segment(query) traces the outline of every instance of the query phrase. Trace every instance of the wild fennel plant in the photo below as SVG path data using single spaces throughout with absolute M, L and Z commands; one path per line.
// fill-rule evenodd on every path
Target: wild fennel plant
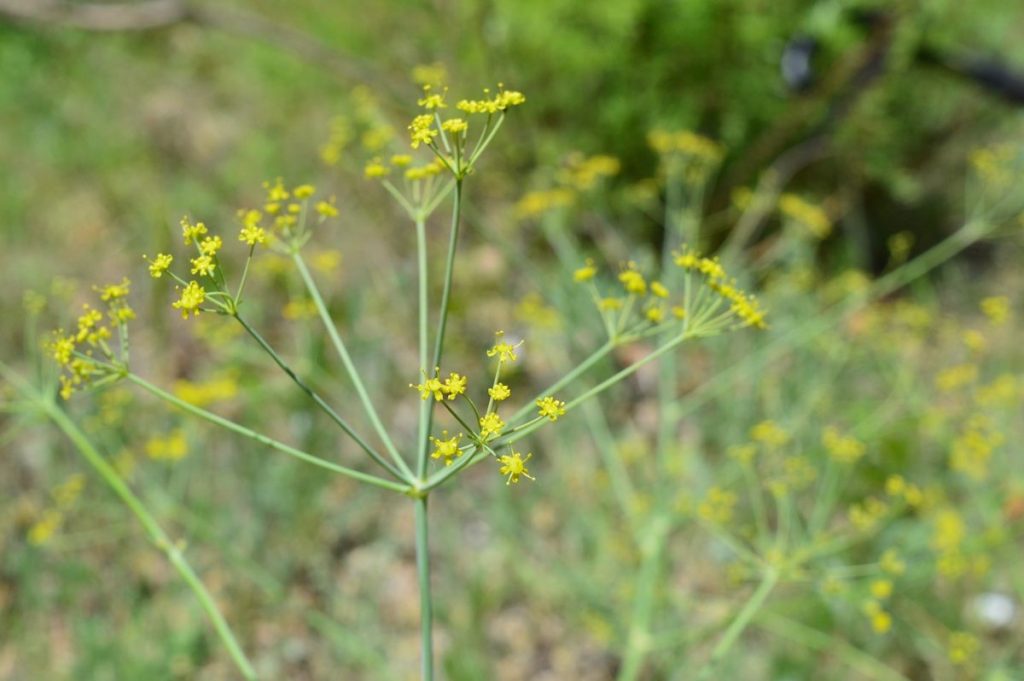
M 411 499 L 415 516 L 417 572 L 420 596 L 422 679 L 434 679 L 427 501 L 431 493 L 472 465 L 491 459 L 508 486 L 533 477 L 528 467 L 532 454 L 519 452 L 514 446 L 543 425 L 559 419 L 652 361 L 670 359 L 672 351 L 686 341 L 745 326 L 764 327 L 764 313 L 755 298 L 742 291 L 719 262 L 681 244 L 686 233 L 673 232 L 667 237 L 661 279 L 651 279 L 631 261 L 623 264 L 615 277 L 606 282 L 594 261 L 581 258 L 572 278 L 588 293 L 607 340 L 557 380 L 510 414 L 501 414 L 513 393 L 501 376 L 516 361 L 519 345 L 498 332 L 486 355 L 495 360 L 493 373 L 481 382 L 489 387 L 474 400 L 468 377 L 447 368 L 445 349 L 466 186 L 471 184 L 481 156 L 495 138 L 512 109 L 526 102 L 522 93 L 500 88 L 480 99 L 457 101 L 458 117 L 444 117 L 447 93 L 426 89 L 419 104 L 423 111 L 409 125 L 412 153 L 430 152 L 430 157 L 417 163 L 410 153 L 394 154 L 387 162 L 375 158 L 366 168 L 366 176 L 379 179 L 414 224 L 418 273 L 417 343 L 421 377 L 413 386 L 422 399 L 415 442 L 402 444 L 372 400 L 358 367 L 301 251 L 320 226 L 340 216 L 334 198 L 318 198 L 313 185 L 286 186 L 281 179 L 263 184 L 267 195 L 261 207 L 239 210 L 237 239 L 248 251 L 238 282 L 230 281 L 219 257 L 226 237 L 212 232 L 203 221 L 181 219 L 181 237 L 192 256 L 162 252 L 147 260 L 151 277 L 175 281 L 179 297 L 171 304 L 185 320 L 207 312 L 235 321 L 304 394 L 374 463 L 378 471 L 370 473 L 297 448 L 182 399 L 131 370 L 128 326 L 134 319 L 128 280 L 96 289 L 101 308 L 86 307 L 73 330 L 56 332 L 47 348 L 62 369 L 60 393 L 67 400 L 74 392 L 125 381 L 191 414 L 298 460 Z M 374 434 L 362 435 L 304 379 L 248 319 L 246 289 L 253 259 L 266 248 L 288 257 L 301 279 Z M 432 323 L 428 220 L 450 197 L 451 217 L 440 297 Z M 565 401 L 558 397 L 618 347 L 641 340 L 655 343 L 652 352 Z M 138 509 L 124 484 L 105 474 L 98 452 L 75 440 L 84 454 L 136 514 L 165 551 L 169 541 Z M 256 674 L 215 607 L 206 609 L 244 676 L 256 679 Z M 199 582 L 177 562 L 180 554 L 168 553 L 204 604 L 213 604 Z M 439 407 L 459 434 L 434 428 Z M 54 419 L 75 439 L 62 414 Z

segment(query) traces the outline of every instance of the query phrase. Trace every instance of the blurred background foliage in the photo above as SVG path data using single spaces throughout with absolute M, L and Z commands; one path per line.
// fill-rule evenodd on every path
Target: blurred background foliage
M 168 249 L 183 213 L 228 225 L 238 207 L 257 203 L 261 181 L 280 176 L 337 194 L 343 221 L 314 244 L 342 327 L 355 329 L 351 342 L 382 398 L 394 399 L 393 422 L 409 422 L 415 407 L 403 387 L 417 373 L 408 319 L 414 302 L 396 295 L 410 275 L 409 227 L 361 169 L 389 134 L 401 142 L 419 90 L 412 76 L 417 65 L 440 65 L 459 94 L 502 81 L 528 96 L 473 179 L 461 281 L 475 296 L 456 299 L 463 348 L 476 353 L 494 329 L 510 323 L 582 345 L 590 332 L 557 320 L 585 319 L 587 311 L 551 304 L 558 263 L 546 257 L 545 230 L 565 230 L 626 260 L 637 243 L 648 256 L 661 243 L 663 187 L 649 183 L 659 164 L 647 136 L 655 128 L 694 130 L 722 144 L 724 156 L 706 195 L 705 247 L 727 241 L 737 198 L 767 179 L 820 204 L 836 227 L 826 239 L 803 247 L 817 279 L 789 270 L 758 271 L 780 335 L 817 315 L 859 279 L 840 278 L 852 268 L 877 275 L 893 267 L 892 235 L 905 234 L 903 260 L 948 236 L 977 208 L 967 161 L 976 147 L 1021 143 L 1019 83 L 1024 76 L 1024 5 L 1013 0 L 858 2 L 791 0 L 662 1 L 456 0 L 377 2 L 294 0 L 196 5 L 183 20 L 144 30 L 89 31 L 61 19 L 32 21 L 0 5 L 0 233 L 4 241 L 0 357 L 30 366 L 42 329 L 63 323 L 92 283 L 133 274 L 141 302 L 136 367 L 204 404 L 314 450 L 329 451 L 338 441 L 255 352 L 209 318 L 185 327 L 167 313 L 168 293 L 144 279 L 140 254 Z M 937 373 L 965 361 L 962 334 L 990 323 L 975 303 L 994 294 L 1020 299 L 1019 243 L 1005 240 L 970 250 L 932 282 L 916 282 L 908 305 L 885 305 L 819 337 L 808 350 L 754 366 L 743 380 L 696 400 L 683 450 L 703 450 L 704 464 L 681 472 L 680 516 L 691 517 L 708 485 L 735 482 L 741 474 L 726 449 L 746 443 L 752 425 L 775 418 L 798 440 L 816 444 L 826 421 L 853 428 L 882 403 L 892 407 L 866 439 L 871 463 L 849 482 L 836 508 L 878 492 L 892 475 L 914 476 L 949 500 L 974 498 L 976 538 L 1005 521 L 1008 535 L 972 548 L 997 568 L 936 586 L 927 565 L 910 581 L 894 637 L 880 638 L 855 605 L 793 592 L 771 637 L 758 638 L 735 678 L 1022 678 L 1020 623 L 984 635 L 987 666 L 955 666 L 946 657 L 950 632 L 973 626 L 965 603 L 996 588 L 1023 594 L 1013 560 L 1024 492 L 1009 465 L 998 488 L 949 482 L 943 454 L 977 405 L 967 393 L 931 401 Z M 189 549 L 268 678 L 408 679 L 417 654 L 411 514 L 382 503 L 379 494 L 240 446 L 238 441 L 117 388 L 73 405 L 77 417 Z M 0 679 L 224 679 L 232 671 L 187 591 L 56 433 L 10 421 L 0 443 Z M 611 589 L 638 561 L 609 498 L 609 474 L 550 454 L 535 488 L 507 490 L 489 472 L 474 471 L 466 488 L 437 494 L 439 643 L 448 679 L 613 679 L 632 593 Z M 658 652 L 646 678 L 668 679 L 726 610 L 743 575 L 724 578 L 727 549 L 690 527 L 673 538 L 663 601 L 689 625 Z M 340 380 L 290 276 L 269 257 L 261 269 L 259 323 L 272 328 L 300 369 L 328 390 Z M 523 220 L 523 194 L 556 186 L 572 152 L 614 155 L 620 171 L 574 198 L 580 205 L 537 230 Z M 641 481 L 650 410 L 643 381 L 619 389 L 605 405 L 627 461 Z M 870 562 L 892 545 L 928 553 L 934 517 L 908 514 L 842 563 Z M 752 336 L 688 355 L 693 388 L 768 342 Z M 981 386 L 1022 369 L 1013 322 L 990 329 L 991 363 L 964 384 Z M 784 55 L 813 40 L 812 79 L 795 89 L 780 74 Z M 580 428 L 537 436 L 537 452 L 593 452 Z M 785 225 L 769 216 L 750 239 L 752 255 L 769 252 Z M 522 385 L 559 365 L 552 351 L 529 356 Z M 995 420 L 1019 436 L 1019 386 Z M 28 289 L 58 301 L 40 315 L 25 310 Z M 820 667 L 822 650 L 845 645 L 844 667 Z M 887 676 L 857 655 L 884 661 L 904 676 Z M 988 85 L 963 72 L 985 62 Z

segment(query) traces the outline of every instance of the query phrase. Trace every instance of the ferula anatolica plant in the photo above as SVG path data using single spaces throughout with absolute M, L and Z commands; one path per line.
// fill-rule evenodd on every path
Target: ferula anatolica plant
M 445 359 L 446 336 L 466 186 L 512 109 L 525 103 L 524 94 L 500 86 L 496 92 L 449 106 L 447 92 L 426 88 L 409 128 L 411 150 L 372 160 L 365 168 L 366 177 L 378 179 L 414 224 L 418 278 L 418 354 L 421 373 L 409 385 L 420 399 L 416 441 L 401 444 L 375 405 L 303 255 L 303 248 L 324 224 L 340 219 L 343 208 L 308 184 L 289 186 L 280 179 L 264 183 L 265 200 L 260 207 L 239 209 L 236 233 L 214 230 L 195 217 L 180 220 L 184 252 L 145 256 L 151 277 L 174 283 L 177 298 L 170 304 L 186 321 L 203 314 L 217 314 L 239 325 L 304 394 L 338 426 L 379 470 L 369 473 L 293 447 L 175 396 L 134 372 L 129 361 L 129 325 L 136 317 L 128 303 L 129 280 L 96 289 L 105 311 L 86 306 L 74 329 L 56 331 L 47 349 L 62 369 L 60 395 L 66 399 L 78 391 L 125 381 L 197 417 L 320 468 L 409 498 L 414 506 L 422 649 L 422 679 L 433 679 L 432 606 L 429 577 L 427 503 L 430 494 L 473 464 L 489 460 L 508 487 L 534 478 L 532 453 L 518 443 L 539 427 L 566 416 L 578 406 L 687 341 L 746 326 L 765 327 L 765 316 L 756 299 L 741 290 L 719 262 L 679 243 L 666 251 L 660 278 L 643 273 L 633 261 L 622 263 L 614 276 L 603 277 L 595 261 L 581 257 L 573 277 L 583 295 L 589 295 L 607 337 L 603 345 L 545 389 L 513 409 L 506 406 L 518 401 L 502 376 L 517 359 L 522 340 L 512 340 L 499 330 L 485 355 L 493 361 L 493 372 L 473 381 Z M 351 388 L 373 430 L 372 437 L 359 432 L 284 360 L 247 318 L 246 285 L 254 259 L 267 249 L 291 259 L 345 371 Z M 575 395 L 562 399 L 575 382 L 618 346 L 641 340 L 655 343 L 649 354 Z M 427 220 L 450 197 L 451 217 L 439 300 L 431 308 L 430 263 L 435 255 L 428 249 Z M 206 608 L 244 676 L 255 679 L 257 675 L 213 606 Z M 225 269 L 218 255 L 231 244 L 248 252 L 239 276 Z M 449 426 L 434 424 L 439 413 Z

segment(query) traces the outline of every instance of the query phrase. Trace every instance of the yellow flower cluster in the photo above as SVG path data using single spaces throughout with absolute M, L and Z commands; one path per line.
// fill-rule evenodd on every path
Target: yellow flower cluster
M 180 379 L 174 382 L 172 389 L 173 394 L 188 403 L 200 407 L 206 407 L 212 404 L 232 399 L 237 396 L 239 389 L 238 379 L 234 374 L 226 373 L 201 382 Z
M 517 203 L 515 207 L 515 214 L 518 220 L 530 219 L 556 209 L 572 205 L 577 195 L 570 189 L 556 187 L 551 189 L 531 191 L 524 195 Z
M 676 154 L 697 159 L 711 163 L 716 163 L 720 161 L 723 155 L 723 148 L 711 139 L 688 130 L 676 131 L 668 131 L 660 129 L 655 129 L 648 134 L 648 142 L 651 148 L 659 154 L 666 156 Z
M 992 296 L 981 300 L 980 307 L 983 313 L 990 320 L 993 325 L 1000 326 L 1006 323 L 1010 316 L 1011 309 L 1010 304 L 1010 299 L 1006 296 Z
M 188 453 L 188 445 L 184 431 L 178 428 L 163 436 L 156 436 L 148 439 L 145 445 L 146 455 L 153 460 L 176 461 L 185 457 Z
M 433 443 L 435 448 L 431 456 L 435 459 L 443 459 L 446 466 L 452 465 L 454 459 L 462 455 L 462 451 L 459 447 L 463 434 L 448 438 L 448 433 L 446 430 L 442 432 L 441 438 L 430 437 L 430 441 Z
M 708 491 L 704 499 L 698 507 L 698 514 L 701 519 L 719 525 L 728 524 L 732 518 L 737 501 L 737 495 L 733 492 L 714 485 Z
M 843 435 L 835 426 L 827 426 L 822 432 L 822 443 L 830 458 L 838 463 L 846 465 L 853 465 L 864 455 L 866 448 L 863 443 L 851 436 Z
M 76 473 L 52 489 L 51 494 L 54 503 L 52 507 L 46 509 L 28 530 L 28 541 L 36 546 L 46 543 L 60 528 L 68 512 L 80 496 L 86 481 L 85 476 L 80 473 Z
M 942 371 L 936 376 L 935 383 L 936 387 L 942 392 L 952 392 L 972 383 L 977 379 L 978 373 L 978 366 L 972 363 L 966 363 L 950 367 Z
M 76 331 L 66 334 L 62 329 L 55 332 L 47 345 L 47 350 L 52 358 L 62 369 L 60 377 L 60 395 L 65 399 L 69 399 L 73 392 L 98 377 L 118 373 L 124 369 L 122 362 L 126 351 L 127 322 L 135 318 L 135 313 L 126 301 L 130 291 L 130 282 L 126 277 L 119 283 L 94 288 L 106 309 L 106 314 L 85 303 L 82 314 L 78 317 Z M 108 342 L 112 337 L 111 327 L 117 330 L 120 341 L 119 352 L 115 353 Z M 103 357 L 104 363 L 96 362 L 96 351 Z
M 872 599 L 865 602 L 863 606 L 863 612 L 869 619 L 872 629 L 879 634 L 885 634 L 892 628 L 892 617 L 877 600 Z
M 471 114 L 483 114 L 492 115 L 503 112 L 512 107 L 522 105 L 527 101 L 521 92 L 508 90 L 504 90 L 503 86 L 499 83 L 499 91 L 491 98 L 489 89 L 484 89 L 485 98 L 477 100 L 461 100 L 455 105 L 458 110 Z
M 730 312 L 741 321 L 743 325 L 762 329 L 767 328 L 764 311 L 755 297 L 744 292 L 738 288 L 734 279 L 730 279 L 718 259 L 706 258 L 684 246 L 681 251 L 674 254 L 676 265 L 689 272 L 696 272 L 702 275 L 710 289 L 716 293 L 730 305 Z
M 829 216 L 821 207 L 811 203 L 797 195 L 786 193 L 779 198 L 778 207 L 782 214 L 807 230 L 811 235 L 818 239 L 825 239 L 832 231 L 832 222 Z
M 781 447 L 789 441 L 790 437 L 789 433 L 776 422 L 771 420 L 765 420 L 756 424 L 751 428 L 750 435 L 751 439 L 768 447 L 775 448 Z
M 443 382 L 440 378 L 440 368 L 435 368 L 434 376 L 428 376 L 424 370 L 424 382 L 420 384 L 409 384 L 420 392 L 421 399 L 428 400 L 432 395 L 435 401 L 452 400 L 466 392 L 468 379 L 454 372 L 449 373 L 448 377 Z
M 476 148 L 467 148 L 470 124 L 465 118 L 457 117 L 442 119 L 439 112 L 448 107 L 446 100 L 447 89 L 434 93 L 432 84 L 424 84 L 424 97 L 418 99 L 418 105 L 427 112 L 415 116 L 408 127 L 411 147 L 416 150 L 421 146 L 429 147 L 446 168 L 457 178 L 462 178 L 469 172 L 475 159 L 483 150 L 489 142 L 500 121 L 496 122 L 492 120 L 495 114 L 503 114 L 508 109 L 526 102 L 521 92 L 505 90 L 499 85 L 499 92 L 492 97 L 489 91 L 485 89 L 485 100 L 461 100 L 455 105 L 458 110 L 468 114 L 487 114 Z
M 593 189 L 601 180 L 619 173 L 620 163 L 617 158 L 604 154 L 587 157 L 575 151 L 566 157 L 562 169 L 558 172 L 554 187 L 527 192 L 516 204 L 515 215 L 518 220 L 529 220 L 555 210 L 573 205 L 580 193 Z
M 959 667 L 968 666 L 973 663 L 980 651 L 981 645 L 977 637 L 967 632 L 959 631 L 955 631 L 950 633 L 948 641 L 948 655 L 950 662 Z
M 592 189 L 599 181 L 618 174 L 622 165 L 618 158 L 609 155 L 601 154 L 588 157 L 578 152 L 572 152 L 566 159 L 563 167 L 558 175 L 558 181 L 560 185 L 582 192 Z
M 985 479 L 989 472 L 989 463 L 996 448 L 1003 444 L 1004 436 L 995 426 L 991 418 L 982 414 L 976 414 L 969 419 L 950 446 L 949 463 L 951 469 L 979 481 Z
M 536 479 L 530 475 L 526 464 L 532 457 L 532 453 L 528 453 L 524 459 L 520 453 L 513 450 L 509 455 L 502 455 L 499 459 L 501 466 L 498 473 L 507 476 L 506 484 L 514 484 L 519 482 L 520 477 L 525 477 L 532 480 Z
M 330 122 L 330 129 L 327 142 L 320 149 L 320 156 L 325 165 L 332 166 L 336 165 L 341 159 L 343 151 L 353 137 L 352 129 L 348 119 L 341 116 L 337 116 Z
M 558 400 L 551 396 L 547 396 L 537 400 L 536 404 L 539 409 L 539 415 L 552 421 L 556 421 L 558 418 L 566 413 L 566 402 Z
M 521 478 L 534 479 L 529 473 L 526 464 L 533 454 L 522 455 L 510 448 L 509 453 L 500 456 L 487 444 L 504 433 L 507 424 L 498 413 L 496 406 L 511 397 L 511 388 L 500 381 L 503 365 L 518 361 L 518 351 L 524 341 L 513 343 L 506 339 L 502 330 L 495 333 L 495 343 L 485 352 L 488 357 L 497 358 L 498 362 L 493 381 L 487 392 L 489 398 L 485 409 L 479 409 L 467 392 L 469 379 L 453 371 L 442 381 L 439 368 L 435 368 L 432 376 L 423 372 L 424 382 L 409 385 L 418 391 L 422 400 L 432 400 L 442 404 L 459 422 L 471 430 L 469 440 L 479 448 L 491 453 L 500 465 L 500 473 L 505 476 L 507 484 L 517 484 Z M 464 453 L 460 445 L 464 433 L 451 437 L 443 430 L 440 437 L 429 436 L 434 448 L 431 458 L 444 460 L 446 466 L 451 464 Z M 526 425 L 536 424 L 544 419 L 555 421 L 566 413 L 567 404 L 553 396 L 545 396 L 536 401 L 537 417 Z M 451 404 L 457 397 L 461 397 L 470 405 L 477 424 L 476 428 L 469 426 L 472 421 L 459 415 Z
M 870 497 L 862 502 L 851 506 L 848 515 L 850 522 L 856 530 L 862 533 L 867 533 L 872 531 L 885 517 L 889 512 L 890 509 L 887 503 L 874 497 Z

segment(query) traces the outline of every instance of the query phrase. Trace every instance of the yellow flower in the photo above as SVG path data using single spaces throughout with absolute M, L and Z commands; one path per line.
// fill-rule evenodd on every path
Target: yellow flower
M 816 238 L 823 239 L 828 236 L 832 228 L 831 220 L 826 212 L 820 207 L 806 201 L 800 197 L 793 194 L 783 194 L 779 201 L 779 208 L 782 213 L 802 226 Z
M 338 211 L 335 205 L 335 197 L 332 196 L 329 201 L 319 201 L 315 207 L 316 212 L 323 218 L 329 218 L 338 216 Z
M 427 114 L 423 114 L 415 117 L 408 127 L 411 138 L 411 145 L 414 150 L 422 144 L 432 145 L 434 138 L 440 133 L 433 128 L 434 116 Z
M 646 283 L 642 275 L 635 268 L 635 263 L 629 263 L 626 269 L 619 274 L 619 280 L 627 292 L 632 294 L 641 295 L 645 294 L 647 289 Z
M 709 489 L 705 498 L 698 508 L 698 514 L 703 520 L 720 525 L 728 523 L 732 518 L 734 508 L 737 502 L 737 497 L 735 493 L 716 486 Z
M 185 457 L 188 453 L 187 441 L 184 433 L 180 428 L 164 436 L 150 438 L 146 443 L 145 447 L 146 455 L 153 460 L 165 460 L 174 461 Z
M 827 426 L 822 433 L 822 443 L 831 458 L 841 464 L 853 464 L 863 456 L 866 449 L 865 445 L 852 437 L 842 435 L 838 429 L 833 426 Z
M 897 552 L 893 549 L 887 549 L 882 555 L 879 562 L 880 568 L 886 573 L 894 575 L 899 575 L 903 574 L 906 568 L 906 564 L 899 556 Z
M 130 291 L 130 282 L 127 278 L 123 278 L 121 284 L 110 284 L 101 288 L 95 287 L 93 289 L 100 293 L 101 300 L 105 302 L 110 302 L 119 300 L 127 297 Z
M 481 431 L 481 437 L 485 440 L 491 437 L 500 435 L 502 430 L 505 426 L 505 424 L 496 412 L 489 412 L 479 419 Z
M 548 190 L 540 190 L 528 192 L 516 204 L 515 212 L 518 219 L 523 220 L 535 217 L 553 209 L 569 206 L 573 203 L 576 195 L 572 190 L 564 188 L 556 188 Z
M 468 124 L 464 119 L 458 118 L 452 118 L 444 121 L 441 126 L 444 131 L 455 134 L 463 132 L 468 129 Z
M 765 420 L 755 425 L 751 430 L 750 435 L 752 439 L 766 445 L 776 447 L 781 446 L 787 443 L 789 439 L 788 433 L 772 420 Z
M 173 260 L 173 256 L 169 254 L 160 253 L 151 261 L 147 260 L 149 263 L 149 273 L 154 278 L 160 278 L 163 274 L 170 266 Z
M 409 166 L 412 162 L 412 156 L 405 154 L 396 154 L 391 157 L 390 162 L 392 166 L 399 167 L 405 167 Z
M 437 370 L 435 370 L 435 375 L 432 377 L 427 376 L 426 371 L 423 372 L 425 380 L 422 384 L 410 384 L 410 386 L 418 390 L 422 400 L 428 400 L 432 394 L 436 402 L 444 400 L 444 385 L 437 374 Z
M 311 197 L 315 192 L 315 187 L 310 184 L 304 184 L 294 187 L 293 194 L 296 199 L 305 199 Z
M 265 230 L 257 224 L 250 224 L 246 223 L 241 229 L 239 235 L 239 240 L 246 243 L 251 246 L 258 244 L 262 244 L 266 243 L 267 237 Z
M 515 362 L 518 358 L 515 350 L 522 345 L 524 341 L 522 341 L 513 345 L 503 340 L 504 332 L 499 330 L 495 335 L 496 337 L 496 343 L 486 353 L 488 357 L 498 356 L 500 362 Z
M 215 265 L 211 256 L 207 255 L 202 255 L 190 260 L 192 266 L 191 273 L 201 275 L 212 276 L 215 269 Z
M 267 192 L 267 201 L 275 203 L 284 201 L 291 197 L 289 193 L 285 188 L 281 177 L 278 177 L 273 185 L 268 181 L 264 181 L 262 185 Z
M 532 453 L 528 453 L 524 459 L 519 452 L 511 451 L 510 455 L 502 455 L 499 460 L 501 466 L 499 470 L 500 474 L 507 477 L 506 484 L 517 484 L 522 476 L 532 480 L 536 480 L 529 473 L 526 464 L 532 456 Z
M 963 666 L 970 664 L 977 655 L 980 649 L 980 642 L 976 637 L 967 632 L 956 631 L 950 633 L 948 655 L 950 660 L 954 665 Z
M 558 418 L 566 413 L 565 402 L 557 400 L 552 396 L 548 396 L 536 401 L 536 404 L 539 408 L 539 416 L 547 418 L 552 421 L 556 421 Z
M 973 382 L 977 379 L 978 373 L 978 369 L 977 365 L 970 363 L 965 363 L 950 367 L 940 372 L 935 379 L 935 384 L 938 389 L 943 392 L 952 392 Z
M 59 364 L 63 366 L 70 363 L 72 355 L 75 349 L 75 340 L 71 337 L 58 336 L 50 343 L 49 348 L 52 357 Z
M 891 615 L 884 610 L 876 601 L 868 601 L 864 607 L 865 614 L 869 617 L 872 628 L 876 633 L 881 634 L 887 633 L 891 629 L 892 623 Z
M 173 308 L 181 310 L 183 319 L 189 318 L 190 313 L 197 315 L 200 310 L 200 306 L 205 301 L 206 293 L 205 289 L 193 280 L 182 291 L 180 299 L 172 304 Z
M 645 315 L 648 320 L 655 324 L 658 324 L 662 322 L 664 318 L 664 309 L 660 306 L 656 305 L 650 307 L 645 310 Z
M 103 318 L 102 314 L 97 310 L 93 309 L 88 305 L 83 305 L 83 314 L 77 319 L 78 330 L 74 340 L 78 343 L 85 341 L 94 346 L 100 340 L 110 337 L 109 330 L 104 327 L 99 325 Z
M 590 281 L 595 275 L 597 270 L 592 259 L 588 258 L 586 261 L 584 266 L 575 270 L 573 277 L 575 282 L 583 282 Z
M 651 294 L 657 297 L 662 298 L 667 298 L 669 294 L 668 289 L 661 283 L 657 281 L 651 282 L 650 288 Z
M 48 541 L 59 529 L 63 521 L 63 514 L 59 511 L 55 509 L 49 509 L 43 514 L 41 518 L 34 523 L 29 530 L 28 535 L 29 542 L 34 545 L 41 545 Z
M 488 389 L 488 393 L 491 398 L 496 401 L 502 401 L 508 398 L 511 393 L 510 388 L 506 385 L 500 382 Z
M 201 222 L 193 224 L 184 216 L 180 222 L 182 229 L 182 234 L 185 245 L 190 245 L 194 239 L 197 243 L 199 238 L 207 233 L 207 227 Z
M 331 249 L 317 252 L 312 255 L 311 262 L 312 266 L 319 271 L 327 273 L 332 271 L 338 268 L 342 261 L 342 255 L 340 251 Z
M 412 80 L 416 83 L 422 85 L 441 85 L 447 78 L 447 70 L 443 64 L 439 62 L 435 62 L 430 64 L 421 64 L 414 66 L 411 72 Z
M 447 395 L 449 400 L 454 400 L 459 394 L 465 394 L 468 380 L 466 376 L 461 376 L 455 372 L 451 372 L 445 381 L 442 387 L 442 391 Z
M 982 312 L 988 317 L 992 324 L 999 326 L 1004 324 L 1009 317 L 1011 311 L 1009 298 L 1006 296 L 994 296 L 983 299 L 980 304 Z
M 365 166 L 364 173 L 366 177 L 371 178 L 385 177 L 390 173 L 390 169 L 381 162 L 379 158 L 375 158 Z
M 205 237 L 200 243 L 199 246 L 200 254 L 208 256 L 214 256 L 221 248 L 223 244 L 220 236 Z
M 446 104 L 444 100 L 444 93 L 430 93 L 431 85 L 424 85 L 424 97 L 418 100 L 418 105 L 425 109 L 432 110 L 437 109 L 446 108 Z
M 887 579 L 879 579 L 873 581 L 870 586 L 870 590 L 873 597 L 879 600 L 886 600 L 891 596 L 893 589 L 893 582 Z
M 503 111 L 510 107 L 522 105 L 526 100 L 524 95 L 520 91 L 504 90 L 500 90 L 495 99 L 497 109 Z
M 446 430 L 442 432 L 442 440 L 431 436 L 430 439 L 435 447 L 434 451 L 431 456 L 435 459 L 439 459 L 443 458 L 446 466 L 451 466 L 455 458 L 461 456 L 462 452 L 459 448 L 459 443 L 463 435 L 461 434 L 451 438 L 447 438 L 448 433 Z

